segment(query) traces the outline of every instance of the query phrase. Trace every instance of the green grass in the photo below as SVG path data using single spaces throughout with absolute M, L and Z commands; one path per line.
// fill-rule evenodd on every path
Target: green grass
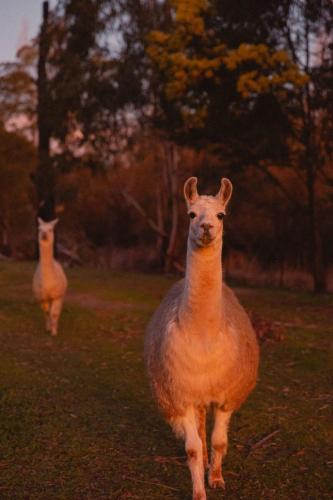
M 0 499 L 7 499 L 190 499 L 191 484 L 185 461 L 182 441 L 177 441 L 156 410 L 149 391 L 142 360 L 144 325 L 173 280 L 164 277 L 124 273 L 111 273 L 87 269 L 68 270 L 70 291 L 60 323 L 59 338 L 53 339 L 44 332 L 42 314 L 33 300 L 30 288 L 33 266 L 25 263 L 0 263 L 0 330 L 1 352 L 0 375 Z M 208 492 L 208 499 L 331 499 L 333 490 L 332 423 L 331 341 L 333 332 L 333 297 L 327 296 L 319 298 L 310 295 L 268 290 L 242 289 L 239 297 L 247 307 L 261 316 L 288 324 L 285 341 L 262 347 L 260 377 L 256 390 L 233 419 L 230 431 L 230 446 L 224 469 L 227 492 Z M 279 431 L 259 448 L 251 446 L 273 430 Z

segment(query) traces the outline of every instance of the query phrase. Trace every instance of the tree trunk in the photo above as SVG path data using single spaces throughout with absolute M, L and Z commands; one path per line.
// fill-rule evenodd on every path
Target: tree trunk
M 312 104 L 310 84 L 308 82 L 305 86 L 303 98 L 303 110 L 304 116 L 303 141 L 305 148 L 305 155 L 304 160 L 306 171 L 306 179 L 308 195 L 309 236 L 311 266 L 313 281 L 313 288 L 315 293 L 325 292 L 327 288 L 323 257 L 321 237 L 316 215 L 316 191 L 315 186 L 318 167 L 318 152 L 316 146 L 314 130 L 316 126 L 315 113 Z M 310 72 L 310 24 L 308 16 L 309 10 L 309 2 L 306 0 L 304 13 L 305 29 L 305 72 L 308 76 Z
M 157 225 L 161 232 L 157 233 L 156 240 L 156 253 L 158 262 L 158 266 L 161 267 L 162 265 L 164 253 L 164 243 L 165 239 L 162 235 L 162 232 L 165 232 L 164 225 L 163 202 L 162 195 L 162 191 L 160 182 L 156 188 L 156 207 Z
M 8 227 L 4 214 L 0 217 L 0 225 L 2 229 L 2 234 L 0 248 L 0 253 L 8 257 L 11 256 L 12 252 L 9 241 L 9 236 Z
M 306 165 L 307 184 L 308 198 L 309 236 L 310 255 L 311 263 L 311 269 L 313 280 L 313 290 L 317 293 L 322 293 L 327 291 L 327 286 L 325 269 L 323 257 L 322 239 L 316 216 L 316 205 L 315 182 L 316 177 L 315 172 L 315 155 L 310 154 L 309 149 L 305 159 Z
M 39 48 L 37 88 L 38 95 L 37 114 L 38 136 L 38 153 L 37 166 L 35 180 L 37 193 L 38 209 L 38 216 L 47 221 L 51 220 L 55 218 L 55 176 L 54 169 L 50 160 L 50 150 L 51 128 L 49 116 L 50 115 L 49 106 L 50 102 L 48 88 L 46 66 L 50 45 L 48 25 L 49 9 L 48 1 L 43 1 L 43 19 L 39 36 Z
M 283 288 L 284 287 L 284 283 L 285 265 L 285 260 L 283 255 L 282 255 L 279 260 L 279 273 L 278 284 L 279 288 Z
M 171 144 L 167 144 L 167 161 L 169 177 L 170 181 L 171 193 L 171 210 L 172 214 L 171 219 L 171 224 L 169 240 L 166 255 L 165 265 L 164 269 L 166 273 L 171 272 L 175 259 L 175 252 L 177 235 L 179 214 L 178 203 L 178 153 L 175 145 L 170 143 Z
M 156 256 L 159 269 L 163 269 L 164 265 L 166 248 L 166 237 L 167 237 L 165 228 L 167 211 L 166 208 L 166 195 L 167 191 L 165 188 L 165 164 L 160 145 L 156 145 L 154 157 L 156 169 L 158 172 L 158 180 L 156 188 L 156 213 L 157 225 L 160 231 L 161 232 L 156 234 Z
M 323 260 L 323 252 L 321 235 L 317 220 L 315 207 L 314 186 L 308 186 L 309 192 L 309 230 L 310 250 L 311 268 L 313 280 L 313 288 L 315 293 L 322 293 L 327 291 L 327 286 L 325 268 Z

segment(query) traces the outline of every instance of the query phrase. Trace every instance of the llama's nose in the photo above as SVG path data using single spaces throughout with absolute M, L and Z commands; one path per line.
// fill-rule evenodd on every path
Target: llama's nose
M 209 232 L 209 230 L 214 226 L 208 223 L 202 223 L 201 225 L 201 229 L 202 227 L 205 233 L 208 232 Z

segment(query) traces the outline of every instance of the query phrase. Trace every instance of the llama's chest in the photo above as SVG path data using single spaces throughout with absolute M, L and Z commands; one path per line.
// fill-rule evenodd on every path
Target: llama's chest
M 33 284 L 33 288 L 37 299 L 43 301 L 52 299 L 61 296 L 65 293 L 67 286 L 67 280 L 65 275 L 60 265 L 55 267 L 47 272 L 43 272 L 39 266 L 37 269 L 34 277 Z
M 235 363 L 236 353 L 236 348 L 227 335 L 221 331 L 215 332 L 215 336 L 204 331 L 200 332 L 197 336 L 189 335 L 185 332 L 181 331 L 175 327 L 170 333 L 167 345 L 167 354 L 170 377 L 180 392 L 186 392 L 193 395 L 197 399 L 207 402 L 221 399 L 227 379 L 231 370 Z

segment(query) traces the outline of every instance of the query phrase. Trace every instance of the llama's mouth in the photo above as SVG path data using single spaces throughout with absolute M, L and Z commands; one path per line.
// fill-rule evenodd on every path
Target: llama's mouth
M 204 235 L 200 238 L 199 237 L 199 241 L 201 245 L 202 246 L 206 246 L 210 244 L 214 239 L 214 237 L 210 235 L 206 234 L 202 234 Z

